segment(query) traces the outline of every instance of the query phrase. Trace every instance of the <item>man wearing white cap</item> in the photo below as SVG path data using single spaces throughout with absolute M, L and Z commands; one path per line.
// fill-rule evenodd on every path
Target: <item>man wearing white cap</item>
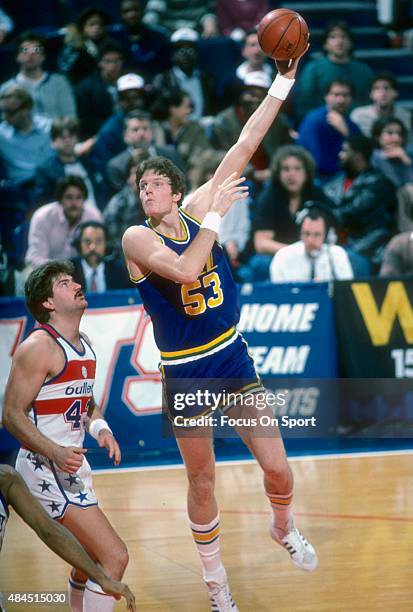
M 93 161 L 100 170 L 104 173 L 107 162 L 113 157 L 122 151 L 125 147 L 123 139 L 124 123 L 126 115 L 135 110 L 144 110 L 146 101 L 145 95 L 144 80 L 140 75 L 134 73 L 130 73 L 120 77 L 117 81 L 118 103 L 119 110 L 110 117 L 102 126 L 98 134 L 97 140 L 92 150 L 91 156 Z
M 179 89 L 185 92 L 190 96 L 193 106 L 193 111 L 191 115 L 191 119 L 199 120 L 203 115 L 213 114 L 216 109 L 213 105 L 214 99 L 214 85 L 211 79 L 207 75 L 202 73 L 198 67 L 198 55 L 196 47 L 199 36 L 197 32 L 190 28 L 180 28 L 171 35 L 170 41 L 173 47 L 172 56 L 172 68 L 160 75 L 156 76 L 153 82 L 154 87 L 161 92 Z
M 240 86 L 236 103 L 217 115 L 212 126 L 212 143 L 214 148 L 225 151 L 237 141 L 244 125 L 263 100 L 272 81 L 266 72 L 262 71 L 247 72 Z M 278 147 L 291 142 L 287 121 L 281 112 L 271 126 L 250 162 L 254 169 L 254 180 L 263 182 L 269 175 L 269 163 L 272 156 Z

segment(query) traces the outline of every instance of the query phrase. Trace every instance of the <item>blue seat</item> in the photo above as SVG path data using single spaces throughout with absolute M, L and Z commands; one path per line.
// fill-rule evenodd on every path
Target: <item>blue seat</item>
M 222 96 L 224 92 L 224 87 L 235 75 L 235 71 L 242 59 L 239 45 L 230 38 L 225 37 L 210 39 L 200 39 L 198 43 L 199 63 L 201 70 L 214 77 L 216 85 L 216 92 L 218 96 Z
M 59 0 L 41 0 L 41 2 L 33 2 L 33 0 L 2 0 L 2 7 L 4 11 L 12 17 L 15 25 L 14 34 L 18 34 L 26 30 L 41 28 L 58 29 L 64 25 L 65 18 L 64 3 Z
M 377 11 L 375 2 L 342 2 L 338 1 L 322 2 L 310 2 L 284 2 L 282 6 L 298 12 L 305 18 L 310 29 L 315 28 L 324 28 L 330 21 L 343 20 L 347 22 L 350 27 L 361 26 L 378 26 Z M 279 4 L 278 6 L 273 8 L 279 8 Z
M 351 30 L 353 37 L 355 49 L 367 49 L 388 48 L 388 38 L 386 30 L 381 27 L 353 27 Z M 311 28 L 310 38 L 311 48 L 314 51 L 321 50 L 324 36 L 324 28 Z
M 107 13 L 112 17 L 113 23 L 119 22 L 119 0 L 71 0 L 66 2 L 67 6 L 69 20 L 74 21 L 79 14 L 85 9 L 91 6 L 98 8 Z
M 413 98 L 413 75 L 403 75 L 398 78 L 399 92 L 399 99 L 409 99 Z
M 356 51 L 354 55 L 358 59 L 368 64 L 374 72 L 381 72 L 385 71 L 393 73 L 396 77 L 400 75 L 411 75 L 413 64 L 413 52 L 407 49 L 372 49 L 368 50 L 364 50 Z

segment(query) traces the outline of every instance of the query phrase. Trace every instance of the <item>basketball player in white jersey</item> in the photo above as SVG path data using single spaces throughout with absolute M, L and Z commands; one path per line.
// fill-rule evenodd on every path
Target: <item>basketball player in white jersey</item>
M 96 364 L 95 355 L 86 337 L 79 330 L 80 322 L 87 303 L 80 285 L 73 281 L 73 266 L 68 262 L 51 261 L 32 271 L 25 284 L 25 295 L 27 308 L 40 324 L 16 350 L 5 393 L 3 416 L 3 424 L 22 445 L 15 465 L 31 491 L 51 517 L 58 520 L 75 535 L 93 559 L 99 562 L 106 574 L 115 580 L 121 580 L 128 561 L 127 548 L 98 506 L 92 485 L 91 470 L 85 456 L 86 451 L 83 447 L 85 428 L 106 449 L 116 465 L 121 461 L 120 449 L 109 427 L 94 403 L 93 390 Z M 69 582 L 69 596 L 72 612 L 112 612 L 116 599 L 107 594 L 85 574 L 73 568 Z
M 122 596 L 126 598 L 128 611 L 135 612 L 135 599 L 128 587 L 120 582 L 114 581 L 107 577 L 100 566 L 93 562 L 76 538 L 66 529 L 56 521 L 52 520 L 35 498 L 31 494 L 21 476 L 11 467 L 7 465 L 0 465 L 0 552 L 2 547 L 9 511 L 8 506 L 12 507 L 21 518 L 31 527 L 50 549 L 62 558 L 88 575 L 107 592 L 117 596 Z

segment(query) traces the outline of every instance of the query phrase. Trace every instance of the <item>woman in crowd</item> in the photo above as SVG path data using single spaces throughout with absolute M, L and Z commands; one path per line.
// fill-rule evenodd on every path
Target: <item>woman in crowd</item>
M 281 248 L 299 239 L 299 228 L 295 220 L 297 212 L 302 209 L 305 202 L 309 200 L 316 200 L 330 204 L 322 189 L 314 183 L 315 163 L 311 155 L 304 148 L 294 145 L 287 145 L 279 148 L 271 161 L 270 170 L 270 179 L 262 190 L 257 200 L 257 205 L 253 215 L 254 239 L 254 245 L 257 255 L 252 257 L 245 272 L 244 281 L 261 280 L 267 280 L 269 276 L 269 265 L 276 252 Z
M 381 172 L 398 188 L 413 182 L 413 149 L 412 145 L 407 145 L 408 133 L 406 127 L 402 121 L 395 117 L 382 117 L 375 122 L 372 128 L 372 136 L 375 142 L 375 150 L 372 157 L 372 165 Z
M 110 39 L 105 31 L 105 27 L 110 23 L 110 18 L 108 14 L 97 8 L 89 7 L 80 13 L 75 24 L 69 24 L 66 29 L 65 44 L 58 60 L 58 64 L 61 72 L 65 73 L 73 85 L 95 71 L 97 68 L 99 50 L 103 43 Z

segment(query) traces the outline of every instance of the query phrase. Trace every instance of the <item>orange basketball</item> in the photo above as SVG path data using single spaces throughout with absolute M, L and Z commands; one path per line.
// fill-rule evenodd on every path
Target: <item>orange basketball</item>
M 275 59 L 285 60 L 297 57 L 306 49 L 309 38 L 309 32 L 307 24 L 300 14 L 290 9 L 280 8 L 267 13 L 262 19 L 259 24 L 257 33 L 260 46 L 265 54 Z

